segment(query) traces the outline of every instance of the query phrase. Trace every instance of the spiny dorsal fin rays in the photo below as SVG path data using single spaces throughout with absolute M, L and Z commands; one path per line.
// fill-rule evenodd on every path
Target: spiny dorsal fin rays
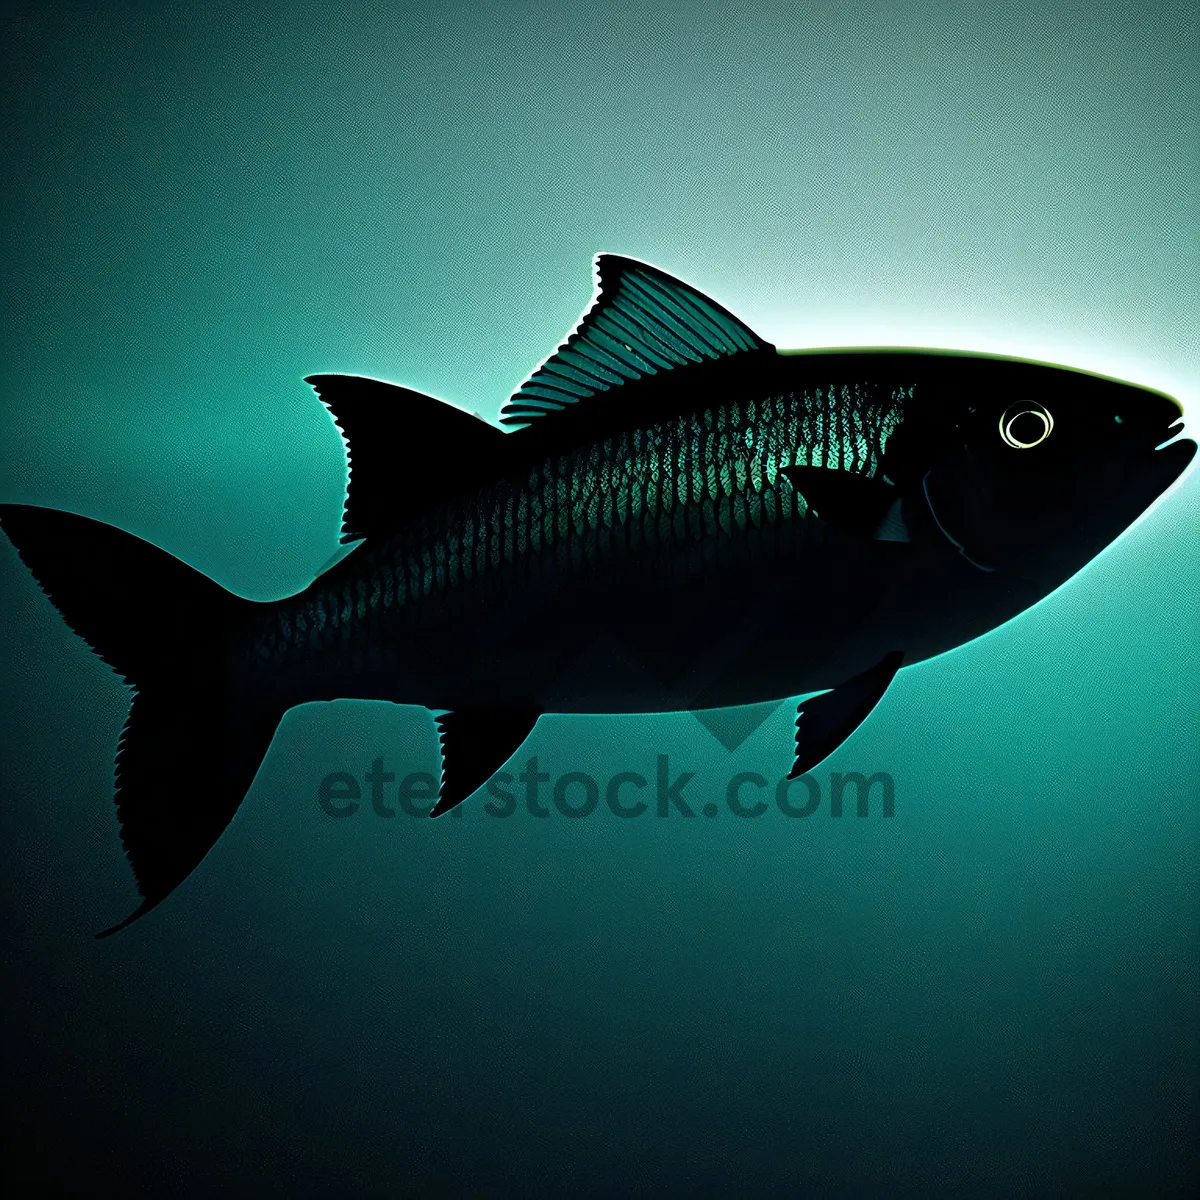
M 626 383 L 680 367 L 754 351 L 775 349 L 720 305 L 695 289 L 652 266 L 621 256 L 601 253 L 596 259 L 597 291 L 592 303 L 564 344 L 540 366 L 502 408 L 500 422 L 506 425 L 523 425 Z

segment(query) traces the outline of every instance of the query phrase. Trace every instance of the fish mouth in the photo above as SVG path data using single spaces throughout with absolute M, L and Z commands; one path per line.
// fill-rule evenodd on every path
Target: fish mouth
M 1154 452 L 1155 461 L 1162 461 L 1165 466 L 1170 466 L 1173 470 L 1172 481 L 1180 476 L 1192 461 L 1197 451 L 1197 442 L 1191 438 L 1183 437 L 1180 433 L 1169 441 L 1157 447 Z
M 1152 487 L 1154 498 L 1168 489 L 1184 472 L 1192 462 L 1197 452 L 1197 441 L 1185 435 L 1184 421 L 1178 419 L 1164 432 L 1159 432 L 1150 446 L 1135 458 L 1132 465 L 1136 474 Z
M 1116 444 L 1123 445 L 1127 453 L 1149 452 L 1163 447 L 1181 437 L 1184 431 L 1185 415 L 1182 404 L 1170 396 L 1140 391 L 1123 403 L 1119 402 L 1114 406 L 1122 410 L 1116 417 L 1117 427 L 1111 431 L 1116 435 Z
M 1182 440 L 1190 444 L 1194 453 L 1196 446 L 1195 441 L 1183 438 L 1185 427 L 1185 422 L 1181 419 L 1172 423 L 1166 431 L 1166 436 L 1160 440 L 1154 447 L 1156 451 L 1160 451 Z

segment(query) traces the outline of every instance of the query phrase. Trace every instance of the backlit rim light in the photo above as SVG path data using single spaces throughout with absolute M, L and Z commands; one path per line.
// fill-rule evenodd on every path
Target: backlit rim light
M 1005 443 L 1011 447 L 1021 449 L 1031 448 L 1045 441 L 1053 430 L 1054 424 L 1052 414 L 1041 405 L 1031 401 L 1027 401 L 1010 407 L 1002 414 L 999 424 L 1000 434 Z M 1011 432 L 1011 427 L 1017 418 L 1028 414 L 1036 416 L 1042 420 L 1044 428 L 1041 436 L 1032 441 L 1026 442 L 1018 440 Z

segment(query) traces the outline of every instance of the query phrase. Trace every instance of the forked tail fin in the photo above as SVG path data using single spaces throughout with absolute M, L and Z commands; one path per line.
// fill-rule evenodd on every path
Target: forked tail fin
M 143 903 L 127 919 L 97 936 L 115 933 L 160 903 L 199 863 L 229 823 L 261 764 L 283 711 L 283 705 L 249 705 L 233 692 L 225 665 L 228 648 L 258 605 L 236 596 L 166 552 L 109 525 L 61 511 L 22 505 L 0 505 L 0 525 L 53 604 L 72 628 L 135 689 L 134 700 L 117 748 L 116 799 L 124 848 L 136 877 Z

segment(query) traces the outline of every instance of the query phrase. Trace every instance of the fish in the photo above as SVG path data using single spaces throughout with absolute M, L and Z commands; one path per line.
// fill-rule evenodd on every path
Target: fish
M 515 754 L 543 714 L 703 711 L 798 697 L 791 779 L 825 760 L 874 711 L 897 672 L 983 636 L 1052 593 L 1120 535 L 1181 475 L 1196 453 L 1175 400 L 1155 390 L 1071 368 L 990 354 L 891 348 L 780 351 L 710 297 L 649 263 L 607 253 L 595 257 L 595 296 L 571 333 L 503 405 L 496 424 L 434 398 L 378 379 L 325 373 L 307 377 L 345 441 L 349 472 L 338 557 L 297 595 L 264 604 L 238 597 L 162 549 L 88 517 L 25 504 L 0 504 L 0 525 L 60 615 L 134 691 L 116 754 L 115 796 L 122 839 L 141 901 L 106 937 L 155 909 L 194 871 L 231 821 L 265 757 L 283 713 L 300 704 L 355 698 L 426 706 L 436 722 L 442 765 L 434 818 L 462 803 Z

